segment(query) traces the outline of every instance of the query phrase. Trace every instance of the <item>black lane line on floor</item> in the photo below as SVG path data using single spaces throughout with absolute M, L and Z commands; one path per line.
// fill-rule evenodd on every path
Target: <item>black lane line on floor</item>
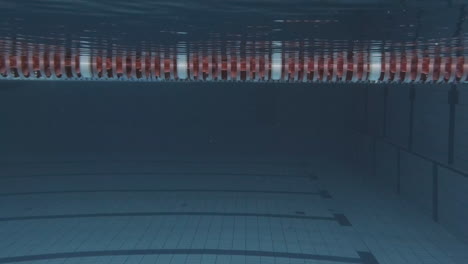
M 307 178 L 311 180 L 316 180 L 316 178 L 311 178 L 307 175 L 291 174 L 278 174 L 256 173 L 242 173 L 210 172 L 200 172 L 198 173 L 188 172 L 133 172 L 125 173 L 119 172 L 98 172 L 94 173 L 85 172 L 81 173 L 73 173 L 39 174 L 25 175 L 5 176 L 1 176 L 0 179 L 30 178 L 55 177 L 64 177 L 87 176 L 167 176 L 165 175 L 174 176 L 184 176 L 188 175 L 193 176 L 240 176 L 263 177 L 281 177 L 288 178 L 286 177 L 301 178 Z
M 359 252 L 357 252 L 363 264 L 379 264 L 379 263 L 373 254 L 369 252 L 357 251 Z
M 269 257 L 280 258 L 300 259 L 305 260 L 328 261 L 342 263 L 375 264 L 379 264 L 371 252 L 357 252 L 359 258 L 325 255 L 297 253 L 265 251 L 243 250 L 204 249 L 134 249 L 132 250 L 113 250 L 93 251 L 69 252 L 18 256 L 0 258 L 0 263 L 15 263 L 29 261 L 34 261 L 71 258 L 94 257 L 128 256 L 143 255 L 216 255 L 239 256 Z
M 270 161 L 199 161 L 177 160 L 143 160 L 121 159 L 112 159 L 110 160 L 93 160 L 71 161 L 22 161 L 0 162 L 0 165 L 5 168 L 12 168 L 16 167 L 25 168 L 25 165 L 31 165 L 58 164 L 62 165 L 65 164 L 76 164 L 80 165 L 85 164 L 92 164 L 90 165 L 101 164 L 117 163 L 121 164 L 123 163 L 130 164 L 140 164 L 144 163 L 153 164 L 163 164 L 174 165 L 189 164 L 204 165 L 206 164 L 211 166 L 214 165 L 221 166 L 228 165 L 232 165 L 267 166 L 276 167 L 295 168 L 299 169 L 304 168 L 308 166 L 308 162 L 292 162 Z
M 334 214 L 335 219 L 336 219 L 341 226 L 352 226 L 350 222 L 347 217 L 343 214 Z
M 22 196 L 33 195 L 44 195 L 63 194 L 86 193 L 162 193 L 166 192 L 170 193 L 177 192 L 177 193 L 184 192 L 196 192 L 201 193 L 205 192 L 210 193 L 246 193 L 269 194 L 277 194 L 296 195 L 300 195 L 319 196 L 324 199 L 330 199 L 332 198 L 328 191 L 324 190 L 320 190 L 319 192 L 304 192 L 282 191 L 253 190 L 230 190 L 208 189 L 109 189 L 107 190 L 79 190 L 49 191 L 27 192 L 0 193 L 0 197 Z
M 233 213 L 211 212 L 131 212 L 127 213 L 102 213 L 80 214 L 71 214 L 49 215 L 24 216 L 8 217 L 4 217 L 0 218 L 0 222 L 33 220 L 56 219 L 90 218 L 109 217 L 145 216 L 228 216 L 233 217 L 237 216 L 250 217 L 259 217 L 274 218 L 293 219 L 314 220 L 335 221 L 342 226 L 351 226 L 351 225 L 347 218 L 342 214 L 334 214 L 333 217 L 321 216 L 313 216 L 290 214 L 267 214 L 245 213 Z

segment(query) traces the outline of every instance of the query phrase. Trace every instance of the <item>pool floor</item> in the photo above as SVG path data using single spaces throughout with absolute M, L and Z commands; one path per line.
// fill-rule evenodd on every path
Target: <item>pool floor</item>
M 294 158 L 198 157 L 157 158 L 140 156 L 136 158 L 63 157 L 56 159 L 9 161 L 2 166 L 0 192 L 0 263 L 204 263 L 338 263 L 389 264 L 406 263 L 436 264 L 464 263 L 468 257 L 468 247 L 428 217 L 421 211 L 395 194 L 379 191 L 342 172 L 318 172 L 311 164 Z

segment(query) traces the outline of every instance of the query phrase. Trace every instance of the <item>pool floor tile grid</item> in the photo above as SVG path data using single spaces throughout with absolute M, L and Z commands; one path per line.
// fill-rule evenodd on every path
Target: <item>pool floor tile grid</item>
M 393 197 L 383 197 L 364 188 L 332 181 L 320 176 L 316 180 L 308 177 L 266 176 L 246 177 L 220 173 L 220 175 L 207 175 L 200 177 L 199 186 L 194 175 L 163 176 L 154 177 L 150 175 L 131 177 L 101 175 L 65 178 L 60 176 L 35 178 L 31 177 L 0 179 L 0 215 L 4 218 L 19 216 L 44 216 L 52 214 L 71 214 L 96 212 L 125 213 L 138 211 L 199 212 L 208 210 L 212 212 L 261 213 L 332 217 L 337 214 L 346 217 L 352 226 L 343 226 L 336 221 L 266 217 L 249 215 L 183 215 L 88 217 L 51 219 L 36 219 L 0 222 L 0 236 L 8 238 L 0 241 L 0 262 L 12 256 L 12 263 L 37 256 L 38 260 L 20 263 L 240 263 L 362 263 L 366 264 L 383 263 L 391 264 L 402 263 L 465 263 L 462 252 L 466 247 L 437 225 L 429 221 L 417 210 Z M 105 187 L 110 189 L 123 188 L 127 185 L 136 190 L 150 187 L 155 189 L 174 188 L 179 192 L 137 192 L 49 193 L 58 190 L 90 190 Z M 238 190 L 259 190 L 264 192 L 197 192 L 180 190 L 191 186 L 192 183 L 198 188 L 225 190 L 230 188 Z M 331 194 L 331 199 L 319 195 L 291 194 L 286 192 L 319 192 L 324 190 Z M 55 253 L 63 253 L 62 258 L 52 258 Z M 31 194 L 17 194 L 22 192 L 50 192 Z M 165 185 L 161 179 L 169 179 Z M 269 190 L 285 193 L 269 193 Z M 13 194 L 2 197 L 1 193 Z M 258 168 L 259 174 L 266 170 Z M 49 258 L 40 261 L 40 256 Z
M 196 175 L 198 176 L 179 174 L 181 175 L 166 175 L 162 174 L 158 175 L 150 174 L 139 175 L 131 174 L 122 175 L 102 174 L 92 174 L 84 175 L 78 174 L 71 176 L 57 174 L 55 177 L 22 177 L 18 178 L 12 177 L 0 177 L 0 189 L 1 193 L 53 191 L 80 190 L 142 190 L 147 189 L 162 190 L 167 189 L 171 190 L 182 189 L 207 190 L 231 190 L 254 191 L 281 191 L 310 192 L 317 191 L 319 186 L 316 180 L 312 179 L 305 174 L 301 175 L 305 177 L 279 177 L 259 176 L 237 177 L 233 175 L 226 175 L 221 173 L 218 175 Z M 128 180 L 132 177 L 132 181 Z

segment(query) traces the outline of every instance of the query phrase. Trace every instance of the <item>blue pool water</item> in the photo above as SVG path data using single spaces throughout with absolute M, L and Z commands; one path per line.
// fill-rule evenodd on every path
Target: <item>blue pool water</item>
M 68 48 L 86 46 L 94 50 L 98 48 L 124 50 L 150 49 L 162 45 L 172 45 L 182 42 L 196 43 L 199 48 L 218 48 L 227 42 L 258 41 L 307 41 L 312 48 L 335 49 L 349 49 L 353 45 L 370 46 L 374 49 L 410 48 L 419 47 L 425 49 L 440 45 L 463 47 L 467 39 L 465 3 L 461 0 L 439 1 L 433 0 L 427 1 L 411 0 L 401 1 L 379 0 L 362 0 L 352 1 L 342 0 L 320 1 L 316 0 L 308 1 L 301 0 L 285 1 L 274 0 L 234 1 L 213 1 L 209 0 L 195 1 L 178 0 L 174 1 L 89 1 L 26 0 L 21 2 L 1 1 L 0 41 L 20 42 L 30 44 L 47 44 L 64 46 Z M 2 49 L 10 49 L 15 47 L 9 46 Z
M 468 8 L 465 1 L 373 0 L 259 0 L 201 1 L 46 0 L 0 1 L 0 263 L 233 264 L 468 264 L 468 51 Z

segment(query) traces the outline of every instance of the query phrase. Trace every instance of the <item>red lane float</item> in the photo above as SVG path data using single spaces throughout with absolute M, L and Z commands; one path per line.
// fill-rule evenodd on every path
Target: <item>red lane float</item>
M 29 47 L 25 46 L 13 53 L 0 52 L 0 79 L 35 80 L 122 80 L 145 81 L 271 81 L 294 82 L 394 82 L 409 83 L 468 82 L 468 58 L 462 55 L 442 54 L 441 49 L 436 49 L 432 55 L 425 51 L 414 50 L 385 52 L 365 51 L 313 52 L 303 49 L 286 52 L 281 43 L 275 42 L 272 46 L 261 43 L 249 50 L 230 49 L 206 51 L 193 50 L 187 53 L 187 48 L 168 49 L 152 51 L 112 53 L 105 51 L 89 51 L 65 49 L 60 47 L 38 46 Z

